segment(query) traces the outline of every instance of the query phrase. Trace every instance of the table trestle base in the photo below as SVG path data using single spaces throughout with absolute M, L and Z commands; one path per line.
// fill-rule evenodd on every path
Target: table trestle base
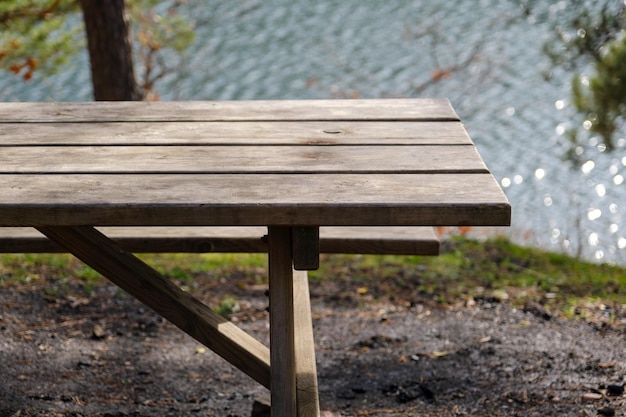
M 91 226 L 44 226 L 36 228 L 42 233 L 115 284 L 210 349 L 262 385 L 270 390 L 272 398 L 272 416 L 316 417 L 320 415 L 319 399 L 307 271 L 296 271 L 293 267 L 293 237 L 296 233 L 289 227 L 270 227 L 269 232 L 270 304 L 270 349 L 238 327 L 183 290 L 131 253 L 125 251 L 109 238 Z

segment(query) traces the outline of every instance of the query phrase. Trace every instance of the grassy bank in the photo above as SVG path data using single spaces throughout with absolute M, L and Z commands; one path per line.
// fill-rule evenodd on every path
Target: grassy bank
M 504 239 L 495 239 L 481 242 L 464 238 L 454 238 L 444 242 L 441 257 L 323 255 L 321 270 L 311 273 L 312 291 L 314 295 L 355 304 L 379 301 L 388 301 L 407 306 L 426 303 L 443 307 L 505 302 L 521 308 L 534 308 L 549 316 L 576 317 L 604 323 L 626 325 L 626 268 L 587 262 L 562 255 L 516 245 Z M 189 288 L 226 286 L 231 288 L 227 295 L 219 295 L 230 302 L 248 289 L 266 284 L 266 256 L 261 254 L 168 254 L 164 255 L 141 255 L 155 268 Z M 21 286 L 46 285 L 49 296 L 85 296 L 107 281 L 69 255 L 38 255 L 20 254 L 0 256 L 0 287 L 8 285 Z

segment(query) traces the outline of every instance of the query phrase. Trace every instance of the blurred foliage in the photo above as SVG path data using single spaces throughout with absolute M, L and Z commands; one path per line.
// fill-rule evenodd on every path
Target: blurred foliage
M 605 45 L 619 37 L 622 30 L 626 28 L 626 7 L 624 3 L 613 0 L 603 0 L 592 2 L 585 0 L 566 0 L 562 11 L 575 11 L 575 13 L 569 13 L 571 17 L 564 13 L 555 14 L 553 25 L 555 38 L 545 44 L 544 51 L 550 58 L 553 64 L 560 66 L 567 70 L 579 71 L 583 67 L 587 66 L 589 62 L 594 62 L 601 59 Z
M 156 82 L 175 70 L 175 62 L 180 61 L 180 56 L 195 39 L 194 31 L 195 27 L 194 22 L 183 14 L 183 9 L 186 4 L 186 0 L 127 0 L 127 5 L 131 18 L 131 30 L 134 37 L 137 60 L 141 73 L 141 86 L 147 99 L 152 100 L 158 99 L 158 95 L 153 90 Z
M 624 123 L 624 116 L 626 112 L 626 36 L 622 36 L 618 39 L 612 40 L 603 46 L 604 51 L 594 64 L 594 74 L 589 77 L 579 75 L 575 76 L 572 85 L 573 103 L 577 110 L 585 116 L 585 127 L 601 136 L 609 151 L 613 150 L 615 134 Z
M 601 136 L 608 152 L 615 148 L 615 136 L 624 123 L 624 114 L 626 108 L 626 42 L 624 32 L 626 28 L 626 3 L 613 0 L 591 2 L 583 0 L 568 0 L 563 3 L 562 12 L 552 17 L 555 37 L 545 44 L 544 50 L 554 66 L 576 74 L 572 82 L 572 99 L 574 107 L 583 117 L 583 128 Z M 591 71 L 591 76 L 582 75 L 587 71 Z
M 59 71 L 86 45 L 83 24 L 78 0 L 1 0 L 0 5 L 0 69 L 8 70 L 25 81 L 30 80 L 37 70 L 48 75 Z M 141 85 L 148 98 L 153 91 L 155 82 L 173 70 L 173 63 L 172 53 L 181 54 L 194 40 L 194 24 L 192 20 L 184 16 L 181 9 L 186 5 L 186 0 L 127 0 L 130 25 L 137 63 L 142 70 Z
M 79 10 L 78 3 L 74 0 L 56 0 L 52 1 L 30 0 L 3 0 L 0 4 L 0 68 L 7 70 L 27 81 L 32 78 L 35 70 L 53 73 L 67 63 L 68 58 L 76 53 L 84 44 L 84 40 L 80 35 L 81 26 L 68 24 L 68 17 L 76 15 Z

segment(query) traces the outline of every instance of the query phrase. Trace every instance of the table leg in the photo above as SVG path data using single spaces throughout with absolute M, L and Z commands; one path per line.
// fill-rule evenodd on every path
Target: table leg
M 292 258 L 292 232 L 290 227 L 269 227 L 269 255 L 270 325 L 270 371 L 271 411 L 272 417 L 297 417 L 296 404 L 296 375 L 294 333 L 293 273 Z
M 292 246 L 293 234 L 289 228 L 270 227 L 269 233 L 270 316 L 271 388 L 272 417 L 319 417 L 320 413 L 315 353 L 307 272 L 294 270 Z
M 296 381 L 297 397 L 298 417 L 320 417 L 320 412 L 314 338 L 312 324 L 308 275 L 307 271 L 294 271 L 293 277 L 294 287 L 295 341 L 296 363 Z
M 237 327 L 179 288 L 140 260 L 124 250 L 92 227 L 37 227 L 40 231 L 129 293 L 236 366 L 263 385 L 271 389 L 273 417 L 316 417 L 320 415 L 307 272 L 293 270 L 292 231 L 290 227 L 270 227 L 269 233 L 270 301 L 271 351 Z

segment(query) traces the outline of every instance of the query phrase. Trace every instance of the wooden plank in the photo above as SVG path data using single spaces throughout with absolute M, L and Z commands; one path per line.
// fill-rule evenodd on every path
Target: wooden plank
M 126 251 L 137 253 L 151 253 L 169 252 L 198 253 L 221 252 L 232 253 L 267 252 L 267 241 L 261 237 L 267 234 L 267 227 L 142 227 L 106 227 L 98 229 Z M 416 255 L 439 255 L 439 241 L 432 227 L 388 227 L 321 227 L 320 232 L 320 252 L 325 253 Z M 0 253 L 67 253 L 65 248 L 48 239 L 32 227 L 1 227 L 0 232 Z
M 78 258 L 146 305 L 206 346 L 264 386 L 269 388 L 270 372 L 270 354 L 266 347 L 230 322 L 162 276 L 156 271 L 131 254 L 124 251 L 95 229 L 87 226 L 83 227 L 65 228 L 42 226 L 38 230 L 67 249 Z
M 440 99 L 421 98 L 417 99 L 322 100 L 232 101 L 123 102 L 55 103 L 0 103 L 0 122 L 36 122 L 63 121 L 67 122 L 142 121 L 251 121 L 300 120 L 304 121 L 327 120 L 408 120 L 421 121 L 444 120 L 459 120 L 448 100 Z
M 458 172 L 477 173 L 488 173 L 487 168 L 473 146 L 415 146 L 407 145 L 385 146 L 342 146 L 329 147 L 309 146 L 200 146 L 153 146 L 147 147 L 127 146 L 105 147 L 82 146 L 36 147 L 14 147 L 2 148 L 0 155 L 0 173 L 156 173 L 252 173 L 265 174 L 286 172 L 297 173 L 337 172 L 356 173 L 421 173 L 454 173 Z
M 239 238 L 226 236 L 213 238 L 209 237 L 188 237 L 184 236 L 178 237 L 137 237 L 126 238 L 112 238 L 114 242 L 126 251 L 134 253 L 262 253 L 267 251 L 267 245 L 258 238 Z M 26 237 L 22 236 L 10 237 L 5 235 L 3 230 L 11 228 L 2 227 L 0 231 L 0 253 L 66 253 L 67 250 L 44 237 Z M 429 249 L 428 252 L 417 254 L 433 255 Z
M 374 226 L 366 227 L 320 227 L 320 253 L 362 254 L 422 255 L 435 256 L 439 255 L 440 241 L 432 227 L 396 227 L 392 226 L 378 227 Z
M 296 373 L 296 381 L 298 417 L 320 417 L 320 411 L 314 337 L 312 323 L 309 287 L 307 273 L 303 271 L 294 271 L 293 277 L 294 295 L 295 337 Z
M 421 145 L 471 145 L 471 141 L 461 122 L 424 122 L 400 121 L 392 123 L 340 121 L 304 122 L 275 121 L 270 122 L 163 122 L 161 121 L 128 123 L 121 122 L 67 123 L 0 123 L 0 147 L 16 145 L 27 146 L 44 145 L 48 146 L 69 145 L 105 145 L 109 146 L 128 145 L 336 145 L 389 145 L 398 144 Z
M 294 337 L 294 296 L 292 260 L 292 230 L 288 227 L 273 227 L 269 228 L 269 252 L 268 256 L 270 304 L 270 344 L 271 366 L 271 411 L 272 417 L 293 417 L 297 415 L 296 408 L 296 367 Z
M 235 253 L 267 252 L 267 243 L 263 238 L 267 233 L 267 227 L 193 227 L 106 227 L 98 229 L 126 251 L 136 253 L 159 253 L 163 252 L 204 253 L 216 252 Z M 61 253 L 68 252 L 65 248 L 48 239 L 32 227 L 1 227 L 0 232 L 0 253 Z
M 510 222 L 510 203 L 491 174 L 382 174 L 250 175 L 68 175 L 20 175 L 0 175 L 0 189 L 4 191 L 0 203 L 0 226 L 73 225 L 91 224 L 99 226 L 144 225 L 148 226 L 205 225 L 260 226 L 264 225 L 377 226 L 507 226 Z

